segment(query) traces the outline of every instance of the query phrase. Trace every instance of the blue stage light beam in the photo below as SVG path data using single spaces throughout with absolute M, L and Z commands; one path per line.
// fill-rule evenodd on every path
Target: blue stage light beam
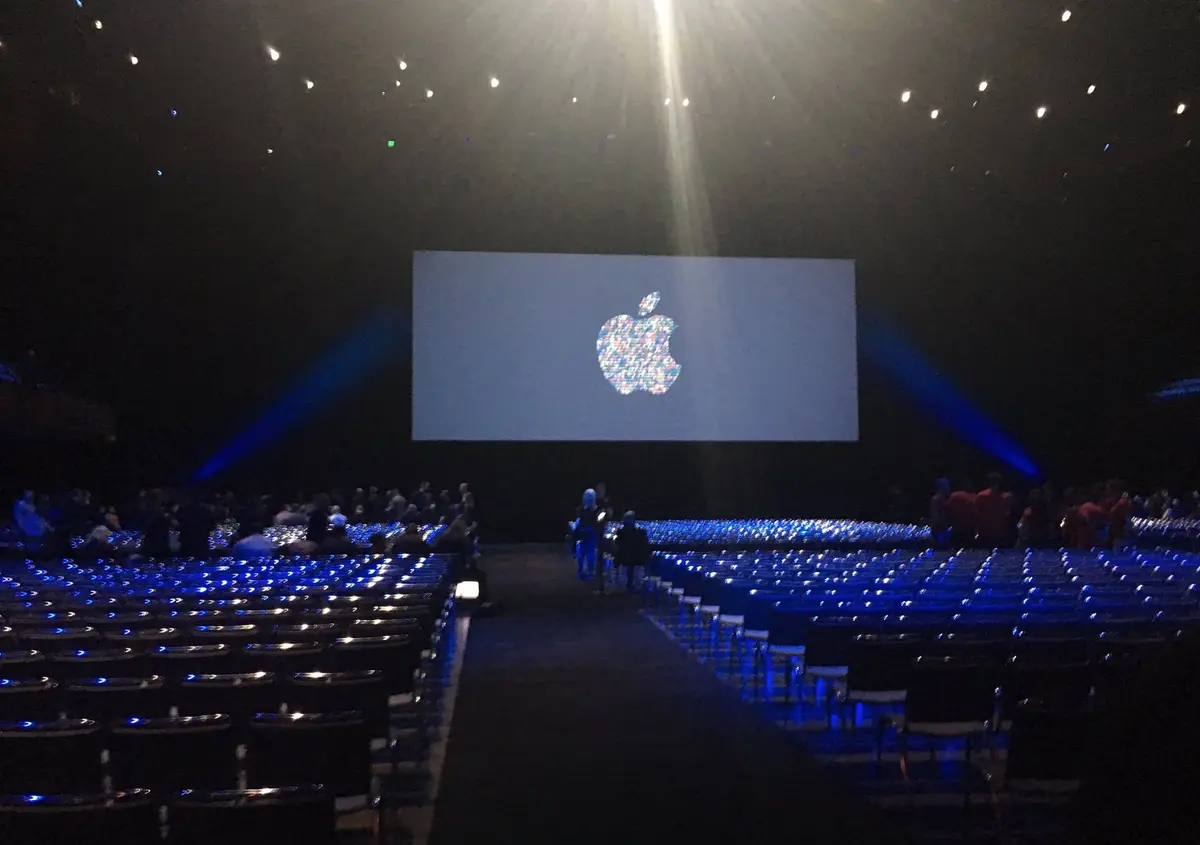
M 209 481 L 221 472 L 272 442 L 317 409 L 364 380 L 391 353 L 410 348 L 407 332 L 397 329 L 408 324 L 405 316 L 388 310 L 372 315 L 321 358 L 259 417 L 212 456 L 194 475 L 194 482 Z
M 976 447 L 1029 478 L 1039 477 L 1038 467 L 1015 439 L 979 410 L 927 361 L 920 351 L 883 319 L 872 315 L 864 315 L 861 336 L 867 357 L 885 372 L 917 402 L 920 408 L 933 416 L 936 421 Z

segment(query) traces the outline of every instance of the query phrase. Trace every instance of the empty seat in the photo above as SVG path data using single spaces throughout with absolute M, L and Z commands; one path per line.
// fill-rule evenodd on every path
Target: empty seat
M 95 628 L 88 626 L 79 627 L 57 627 L 25 630 L 21 634 L 21 638 L 25 645 L 47 654 L 85 649 L 98 645 L 102 637 Z
M 372 736 L 386 736 L 388 732 L 388 687 L 386 675 L 382 670 L 371 669 L 339 672 L 299 673 L 293 676 L 285 694 L 289 712 L 308 713 L 328 713 L 361 711 Z
M 150 667 L 153 672 L 164 676 L 170 682 L 177 682 L 189 674 L 220 674 L 229 667 L 231 656 L 230 646 L 221 643 L 198 645 L 159 645 L 150 656 Z
M 315 642 L 323 644 L 330 642 L 343 634 L 345 626 L 332 622 L 308 623 L 276 625 L 269 637 L 275 643 L 298 643 Z
M 144 673 L 144 655 L 136 652 L 131 647 L 110 647 L 105 648 L 79 649 L 75 651 L 56 654 L 52 656 L 49 669 L 55 678 L 62 682 L 76 678 L 113 677 L 137 677 Z
M 56 719 L 60 711 L 59 687 L 57 682 L 47 677 L 27 678 L 0 678 L 0 720 L 12 721 Z
M 236 726 L 246 728 L 256 713 L 278 711 L 282 702 L 282 696 L 273 674 L 262 671 L 250 673 L 213 674 L 196 674 L 185 676 L 179 684 L 174 696 L 174 703 L 181 715 L 200 715 L 217 712 L 228 713 Z
M 96 722 L 84 718 L 41 721 L 0 722 L 0 794 L 26 794 L 95 793 L 102 790 L 101 747 L 101 728 Z
M 120 788 L 138 786 L 160 791 L 176 791 L 189 788 L 208 789 L 231 788 L 236 785 L 235 743 L 230 716 L 221 714 L 159 718 L 128 718 L 110 727 L 110 767 L 114 785 Z
M 159 717 L 167 715 L 167 705 L 164 680 L 161 676 L 143 677 L 107 677 L 81 678 L 70 681 L 65 685 L 64 706 L 67 716 L 92 719 L 105 723 L 139 716 L 146 717 Z
M 159 646 L 166 645 L 179 641 L 181 635 L 177 628 L 169 627 L 139 627 L 109 631 L 104 635 L 106 640 L 113 645 L 130 647 L 140 651 L 151 651 Z
M 334 796 L 363 795 L 369 793 L 371 777 L 370 733 L 361 711 L 348 713 L 260 714 L 253 720 L 246 764 L 250 786 L 322 784 Z
M 277 678 L 288 677 L 297 672 L 318 671 L 324 650 L 324 644 L 302 642 L 284 642 L 247 644 L 238 654 L 234 666 L 239 671 L 263 671 L 273 673 Z
M 209 792 L 187 790 L 172 800 L 169 808 L 171 845 L 261 845 L 265 838 L 290 845 L 335 845 L 335 801 L 329 793 L 315 786 Z
M 0 796 L 0 841 L 8 845 L 157 845 L 161 842 L 158 807 L 146 789 L 104 794 L 76 795 L 31 794 Z
M 371 669 L 382 670 L 388 679 L 388 688 L 390 693 L 406 693 L 412 691 L 413 674 L 419 666 L 419 653 L 413 638 L 404 634 L 391 634 L 382 636 L 341 638 L 335 641 L 325 654 L 323 669 L 333 672 Z
M 225 643 L 235 648 L 247 643 L 255 641 L 258 636 L 259 630 L 258 625 L 248 624 L 216 625 L 198 625 L 192 628 L 188 634 L 188 638 L 191 642 L 199 644 L 208 643 Z

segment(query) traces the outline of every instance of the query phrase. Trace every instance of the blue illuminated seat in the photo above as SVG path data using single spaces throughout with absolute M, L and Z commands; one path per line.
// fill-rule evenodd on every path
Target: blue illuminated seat
M 46 656 L 36 649 L 24 648 L 0 652 L 0 678 L 18 678 L 41 677 L 48 673 L 48 668 Z
M 268 789 L 207 792 L 188 790 L 172 798 L 169 810 L 171 822 L 171 845 L 261 845 L 266 830 L 272 841 L 297 845 L 334 845 L 337 841 L 334 797 L 317 786 L 304 787 L 277 787 Z
M 0 722 L 0 794 L 24 794 L 95 793 L 101 791 L 102 779 L 101 752 L 101 728 L 93 721 L 82 719 L 40 721 L 30 720 Z
M 69 843 L 73 845 L 160 845 L 161 839 L 158 805 L 152 801 L 147 789 L 103 794 L 75 795 L 36 794 L 0 795 L 0 841 L 14 845 L 38 843 Z
M 208 789 L 233 788 L 236 780 L 235 744 L 229 715 L 207 715 L 160 718 L 129 718 L 110 727 L 110 766 L 114 785 L 120 788 L 139 785 L 158 791 L 176 791 L 189 788 Z
M 129 647 L 81 649 L 52 655 L 48 669 L 52 676 L 61 681 L 84 677 L 100 677 L 105 676 L 134 677 L 142 674 L 145 660 L 144 656 Z
M 99 632 L 90 626 L 58 627 L 26 630 L 21 633 L 21 639 L 26 646 L 50 655 L 60 652 L 91 648 L 99 644 L 101 640 Z

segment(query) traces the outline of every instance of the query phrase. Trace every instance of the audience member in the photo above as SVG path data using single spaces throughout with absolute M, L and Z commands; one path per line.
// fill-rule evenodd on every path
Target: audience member
M 975 511 L 977 538 L 979 544 L 986 548 L 995 548 L 1012 545 L 1012 495 L 1003 489 L 1003 480 L 999 473 L 989 473 L 987 487 L 978 493 L 975 499 Z
M 574 539 L 576 544 L 577 568 L 579 580 L 597 579 L 597 593 L 604 593 L 604 565 L 597 566 L 597 555 L 600 538 L 603 530 L 604 516 L 597 504 L 597 495 L 595 489 L 589 488 L 583 492 L 581 504 L 577 510 L 576 518 L 572 525 Z
M 213 511 L 190 495 L 184 495 L 183 501 L 176 514 L 179 530 L 180 554 L 185 556 L 198 557 L 207 555 L 209 551 L 209 538 L 217 522 Z
M 35 494 L 32 490 L 27 490 L 20 499 L 15 502 L 13 512 L 13 520 L 27 550 L 32 551 L 39 550 L 42 546 L 49 529 L 47 522 L 38 511 Z
M 624 569 L 626 578 L 626 589 L 631 592 L 635 589 L 634 585 L 635 571 L 637 567 L 646 565 L 651 551 L 647 531 L 636 524 L 636 517 L 634 511 L 628 511 L 624 514 L 622 526 L 616 532 L 614 561 L 617 566 Z
M 239 538 L 232 549 L 235 559 L 248 559 L 268 557 L 276 552 L 274 545 L 265 537 L 261 524 L 249 524 L 239 529 Z
M 939 478 L 935 485 L 935 491 L 930 500 L 929 515 L 931 534 L 934 544 L 943 545 L 949 540 L 950 530 L 950 522 L 947 505 L 951 490 L 950 481 L 946 478 Z
M 1033 488 L 1029 493 L 1026 506 L 1018 523 L 1018 548 L 1036 548 L 1051 544 L 1055 535 L 1055 528 L 1044 492 L 1041 488 Z
M 387 554 L 389 550 L 387 536 L 381 532 L 376 532 L 369 537 L 369 553 L 375 555 L 380 555 Z
M 415 521 L 409 523 L 403 533 L 394 541 L 392 549 L 394 554 L 428 555 L 430 551 L 429 547 L 422 536 L 419 525 Z
M 321 553 L 328 554 L 352 554 L 357 551 L 357 547 L 349 538 L 346 525 L 342 523 L 333 525 L 319 545 Z
M 329 518 L 329 524 L 331 528 L 344 527 L 348 524 L 348 518 L 342 511 L 341 507 L 334 504 L 331 508 Z
M 330 522 L 329 515 L 329 497 L 324 494 L 319 494 L 314 498 L 308 520 L 308 527 L 306 535 L 306 539 L 310 542 L 320 545 L 328 535 Z
M 968 481 L 959 489 L 949 494 L 946 504 L 946 512 L 950 527 L 951 544 L 959 548 L 970 546 L 974 543 L 976 532 L 976 494 L 972 491 L 973 485 Z

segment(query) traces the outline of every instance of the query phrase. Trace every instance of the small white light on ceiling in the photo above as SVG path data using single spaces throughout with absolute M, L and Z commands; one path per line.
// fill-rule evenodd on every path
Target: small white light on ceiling
M 267 148 L 267 154 L 269 155 L 273 154 L 274 151 L 273 148 Z
M 401 81 L 399 80 L 395 80 L 395 86 L 397 87 L 401 87 Z
M 401 71 L 407 70 L 407 62 L 402 59 L 398 61 L 398 66 Z
M 280 59 L 281 55 L 279 51 L 272 46 L 267 45 L 267 53 L 272 62 L 276 62 Z
M 1096 86 L 1093 84 L 1088 86 L 1087 93 L 1089 95 L 1093 94 L 1096 90 Z
M 686 108 L 687 107 L 688 107 L 690 103 L 690 99 L 689 98 L 685 98 L 682 102 L 682 106 Z
M 664 103 L 665 106 L 669 106 L 672 100 L 668 97 L 669 98 L 665 98 Z
M 1061 21 L 1065 23 L 1069 21 L 1072 14 L 1070 10 L 1064 10 L 1061 15 Z
M 94 21 L 94 28 L 97 30 L 103 30 L 103 23 L 98 19 Z
M 571 100 L 572 104 L 577 103 L 577 97 L 575 97 L 573 96 Z
M 1175 114 L 1180 115 L 1185 113 L 1187 107 L 1185 103 L 1179 103 L 1176 108 Z
M 939 109 L 933 109 L 930 113 L 930 118 L 936 120 L 938 117 L 940 112 Z
M 988 81 L 983 79 L 978 85 L 978 91 L 982 92 L 986 91 L 988 87 Z
M 305 79 L 304 82 L 306 89 L 310 90 L 314 87 L 315 83 L 310 79 Z
M 911 90 L 906 90 L 902 92 L 900 99 L 902 103 L 907 103 L 911 98 Z
M 491 88 L 497 88 L 500 83 L 498 78 L 492 76 L 489 83 Z
M 1044 118 L 1048 110 L 1046 106 L 1039 106 L 1036 110 L 1036 115 L 1038 119 Z
M 427 99 L 432 97 L 434 92 L 430 89 L 426 89 L 426 90 L 425 94 Z
M 135 65 L 136 66 L 139 62 L 138 56 L 130 54 L 128 58 L 131 65 Z

